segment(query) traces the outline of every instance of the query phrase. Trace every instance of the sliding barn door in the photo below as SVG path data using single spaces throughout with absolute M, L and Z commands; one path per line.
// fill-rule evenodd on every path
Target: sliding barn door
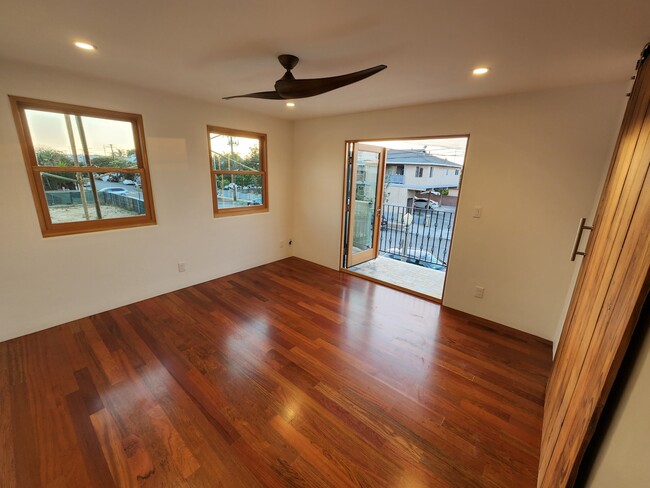
M 648 172 L 650 157 L 650 61 L 645 60 L 650 51 L 648 45 L 641 60 L 634 87 L 627 108 L 613 160 L 603 192 L 578 280 L 564 326 L 552 373 L 547 388 L 538 481 L 539 488 L 562 488 L 573 484 L 581 458 L 593 432 L 626 348 L 648 290 L 650 261 L 650 182 Z

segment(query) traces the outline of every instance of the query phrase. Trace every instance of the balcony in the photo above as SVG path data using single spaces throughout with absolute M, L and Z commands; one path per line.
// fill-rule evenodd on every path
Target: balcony
M 379 254 L 377 258 L 350 268 L 352 271 L 438 299 L 442 298 L 442 292 L 450 248 L 455 212 L 450 210 L 426 209 L 389 205 L 383 205 L 379 243 Z
M 402 206 L 384 205 L 382 211 L 382 218 L 379 244 L 379 252 L 391 258 L 405 261 L 429 268 L 444 271 L 447 265 L 454 220 L 455 212 L 433 209 L 421 209 Z
M 402 174 L 388 174 L 390 175 L 386 175 L 385 180 L 386 183 L 391 184 L 403 184 L 404 182 L 404 175 Z
M 397 287 L 405 289 L 440 300 L 442 297 L 445 276 L 445 272 L 428 268 L 392 258 L 379 255 L 376 259 L 351 267 L 350 270 L 361 275 L 366 276 Z

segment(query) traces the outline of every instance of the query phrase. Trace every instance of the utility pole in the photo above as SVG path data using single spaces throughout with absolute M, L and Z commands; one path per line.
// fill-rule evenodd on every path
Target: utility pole
M 228 144 L 230 147 L 230 156 L 228 159 L 228 170 L 231 171 L 231 157 L 234 161 L 234 146 L 238 144 L 232 136 L 228 136 Z M 235 182 L 235 175 L 231 173 L 231 185 L 233 197 L 233 206 L 237 199 L 237 186 Z
M 84 129 L 82 119 L 78 114 L 75 117 L 82 147 L 84 154 L 85 165 L 89 167 L 91 166 L 91 161 Z M 102 214 L 95 181 L 94 174 L 93 172 L 89 172 L 90 178 L 90 182 L 95 203 L 96 214 L 98 219 L 102 219 Z M 82 186 L 82 194 L 86 195 L 85 194 Z
M 71 147 L 74 164 L 74 166 L 79 167 L 78 157 L 72 126 L 70 115 L 65 114 L 65 119 L 69 140 Z M 85 219 L 90 220 L 87 201 L 85 192 L 85 188 L 83 185 L 83 180 L 82 176 L 80 172 L 76 172 L 77 185 L 80 191 L 80 196 L 84 213 Z M 91 178 L 94 175 L 90 174 Z

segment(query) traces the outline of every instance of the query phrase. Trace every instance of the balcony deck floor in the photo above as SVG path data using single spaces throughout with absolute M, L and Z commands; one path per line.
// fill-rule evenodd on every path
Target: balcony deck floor
M 443 289 L 445 276 L 445 272 L 428 268 L 381 256 L 379 256 L 375 259 L 349 268 L 353 272 L 420 293 L 441 300 Z

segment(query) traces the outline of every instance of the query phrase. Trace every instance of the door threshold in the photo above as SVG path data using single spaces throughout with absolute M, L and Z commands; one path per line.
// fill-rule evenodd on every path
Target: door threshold
M 340 267 L 339 271 L 344 273 L 364 279 L 368 281 L 382 285 L 396 290 L 401 291 L 425 300 L 439 304 L 442 304 L 442 299 L 441 299 L 404 287 L 373 277 L 344 268 Z

